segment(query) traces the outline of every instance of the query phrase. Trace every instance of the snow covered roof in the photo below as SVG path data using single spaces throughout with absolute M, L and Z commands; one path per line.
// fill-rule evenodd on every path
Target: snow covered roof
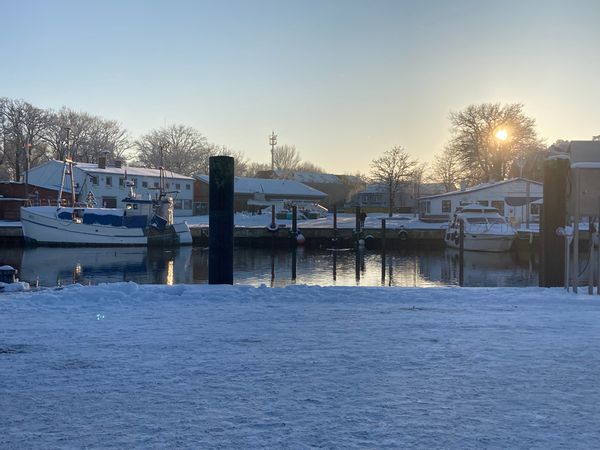
M 428 199 L 459 195 L 471 193 L 488 189 L 506 184 L 523 181 L 538 185 L 543 186 L 543 183 L 536 181 L 518 177 L 512 179 L 500 181 L 501 182 L 484 183 L 471 187 L 462 190 L 458 190 L 436 195 L 426 196 L 420 197 L 420 199 Z
M 120 168 L 107 165 L 105 169 L 99 168 L 97 164 L 76 162 L 75 166 L 79 169 L 85 172 L 92 173 L 124 175 L 126 170 L 128 175 L 129 176 L 137 176 L 160 177 L 160 169 L 155 169 L 135 167 L 122 167 Z M 193 178 L 166 170 L 164 172 L 167 178 L 175 178 L 180 179 L 193 180 Z
M 327 196 L 327 194 L 304 184 L 294 180 L 276 179 L 250 178 L 248 177 L 235 177 L 234 184 L 234 191 L 238 194 L 250 194 L 261 193 L 269 195 L 277 194 L 278 195 L 284 195 L 300 197 L 323 198 Z M 208 184 L 209 179 L 208 175 L 201 175 L 197 178 Z
M 277 178 L 294 180 L 303 183 L 339 184 L 355 183 L 359 183 L 362 181 L 359 177 L 352 175 L 338 175 L 326 173 L 319 173 L 303 171 L 295 171 L 275 170 L 272 172 Z

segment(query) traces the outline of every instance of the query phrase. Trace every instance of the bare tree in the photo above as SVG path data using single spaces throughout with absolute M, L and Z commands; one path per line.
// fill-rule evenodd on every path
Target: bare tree
M 461 182 L 463 174 L 460 157 L 456 154 L 455 150 L 447 146 L 440 155 L 435 155 L 431 170 L 431 178 L 436 182 L 443 184 L 446 192 L 448 192 L 456 189 L 457 185 Z
M 167 169 L 181 174 L 191 176 L 195 174 L 208 172 L 208 158 L 213 154 L 214 148 L 207 141 L 205 137 L 194 128 L 182 125 L 172 125 L 168 127 L 153 130 L 141 137 L 135 144 L 139 161 L 146 166 L 157 167 L 162 166 Z
M 402 184 L 411 180 L 414 171 L 417 165 L 417 161 L 413 160 L 404 148 L 400 146 L 394 146 L 380 157 L 372 161 L 371 166 L 371 177 L 372 182 L 381 184 L 385 186 L 388 194 L 389 208 L 388 212 L 390 217 L 392 216 L 396 196 Z
M 47 125 L 47 112 L 22 100 L 2 99 L 2 118 L 3 162 L 7 167 L 7 172 L 11 174 L 16 181 L 20 180 L 23 171 L 42 161 L 47 159 L 47 147 L 41 138 Z
M 221 155 L 226 156 L 230 156 L 234 158 L 234 172 L 235 176 L 247 176 L 250 168 L 250 162 L 243 152 L 230 149 L 225 146 L 222 146 L 211 144 L 211 156 L 217 156 Z M 208 173 L 208 165 L 207 167 L 204 173 Z
M 270 164 L 264 163 L 259 163 L 253 162 L 249 164 L 246 176 L 252 177 L 256 177 L 259 172 L 263 172 L 270 171 Z
M 522 104 L 508 104 L 506 105 L 486 103 L 477 105 L 470 105 L 462 111 L 450 113 L 452 137 L 448 147 L 459 157 L 464 174 L 473 182 L 499 181 L 504 179 L 517 158 L 539 150 L 543 146 L 535 131 L 535 120 L 524 115 Z
M 274 166 L 275 170 L 289 171 L 293 171 L 297 169 L 300 164 L 301 160 L 300 156 L 294 145 L 282 145 L 274 148 L 273 158 Z

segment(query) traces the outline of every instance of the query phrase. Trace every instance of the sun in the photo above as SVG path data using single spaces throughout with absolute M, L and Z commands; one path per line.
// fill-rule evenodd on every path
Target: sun
M 502 129 L 500 129 L 495 133 L 495 137 L 500 140 L 503 141 L 504 141 L 508 138 L 508 134 L 506 130 Z

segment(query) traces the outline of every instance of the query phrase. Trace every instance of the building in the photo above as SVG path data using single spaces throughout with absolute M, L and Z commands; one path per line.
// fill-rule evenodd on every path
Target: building
M 124 179 L 134 182 L 136 192 L 145 198 L 153 198 L 157 194 L 160 182 L 160 171 L 156 169 L 151 169 L 132 167 L 124 167 L 118 162 L 113 166 L 108 166 L 101 160 L 99 164 L 83 163 L 74 163 L 73 172 L 77 201 L 85 202 L 89 195 L 93 195 L 98 207 L 119 207 L 122 199 L 127 196 L 128 192 Z M 173 192 L 175 211 L 175 216 L 191 216 L 193 207 L 194 179 L 189 177 L 171 172 L 165 170 L 166 190 Z M 60 190 L 62 176 L 65 162 L 51 160 L 46 163 L 31 169 L 27 175 L 30 191 L 34 190 L 33 186 L 52 190 L 56 192 Z M 71 193 L 70 181 L 67 176 L 64 188 L 64 192 Z
M 37 204 L 42 204 L 47 205 L 52 204 L 56 204 L 58 200 L 58 192 L 54 190 L 33 186 L 29 186 L 21 182 L 5 181 L 7 182 L 0 182 L 0 220 L 15 221 L 20 220 L 20 207 L 28 205 L 28 200 Z M 66 199 L 67 197 L 64 193 L 62 198 Z
M 288 180 L 293 180 L 327 194 L 327 197 L 321 201 L 322 205 L 330 209 L 334 206 L 342 206 L 346 204 L 357 191 L 361 190 L 365 187 L 365 183 L 360 177 L 351 175 L 338 175 L 332 174 L 301 171 L 268 170 L 256 173 L 258 178 Z
M 495 207 L 506 218 L 513 223 L 538 222 L 540 215 L 540 208 L 543 196 L 543 183 L 519 177 L 494 183 L 487 183 L 460 190 L 437 195 L 425 196 L 419 199 L 421 213 L 423 217 L 450 218 L 458 206 L 470 203 L 477 203 L 487 206 Z
M 327 194 L 304 184 L 293 180 L 270 179 L 242 177 L 234 177 L 234 208 L 235 212 L 244 211 L 256 211 L 264 208 L 274 203 L 283 201 L 320 203 L 326 198 Z M 195 197 L 197 201 L 197 213 L 207 213 L 209 198 L 209 175 L 201 175 L 196 177 Z
M 394 212 L 403 212 L 410 213 L 418 211 L 418 197 L 424 193 L 429 194 L 435 194 L 443 192 L 443 185 L 436 183 L 422 183 L 418 185 L 412 182 L 402 182 L 394 197 Z M 359 206 L 368 210 L 377 211 L 383 211 L 387 212 L 389 208 L 389 191 L 386 185 L 379 183 L 374 183 L 366 186 L 365 189 L 355 194 L 351 199 L 349 203 L 350 206 Z

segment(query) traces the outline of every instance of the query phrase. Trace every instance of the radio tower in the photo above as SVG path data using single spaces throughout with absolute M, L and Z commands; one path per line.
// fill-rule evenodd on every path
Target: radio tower
M 274 149 L 277 143 L 277 135 L 276 135 L 273 130 L 272 133 L 269 137 L 269 142 L 271 146 L 271 171 L 274 171 Z

